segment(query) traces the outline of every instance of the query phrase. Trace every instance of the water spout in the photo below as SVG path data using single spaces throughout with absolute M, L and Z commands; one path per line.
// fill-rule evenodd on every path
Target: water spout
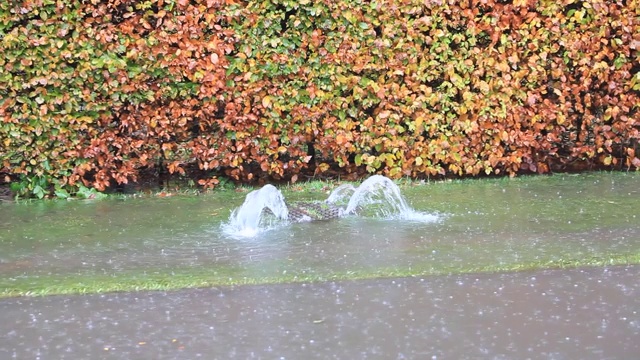
M 249 193 L 241 206 L 232 212 L 228 223 L 223 224 L 223 231 L 230 236 L 253 237 L 261 231 L 270 229 L 280 224 L 292 221 L 326 220 L 331 218 L 361 214 L 367 216 L 371 214 L 377 218 L 392 220 L 404 220 L 424 222 L 433 222 L 440 218 L 436 215 L 419 212 L 410 207 L 402 195 L 398 186 L 389 178 L 379 175 L 373 175 L 356 188 L 349 184 L 342 185 L 336 188 L 324 202 L 302 202 L 289 209 L 281 192 L 271 185 L 266 185 L 262 188 Z
M 399 214 L 410 211 L 409 207 L 401 194 L 399 187 L 388 178 L 380 175 L 373 175 L 362 183 L 355 191 L 351 197 L 345 210 L 345 214 L 352 214 L 356 212 L 358 208 L 366 207 L 375 208 L 376 215 L 382 217 L 387 217 L 394 214 Z
M 343 184 L 333 190 L 329 196 L 325 201 L 326 203 L 339 206 L 346 206 L 356 190 L 356 187 L 350 184 Z
M 425 222 L 433 222 L 440 218 L 436 215 L 430 214 L 417 211 L 408 205 L 399 188 L 392 180 L 381 175 L 373 175 L 356 188 L 347 205 L 344 211 L 345 215 L 361 212 L 373 213 L 378 218 L 393 220 L 403 220 Z
M 250 237 L 255 235 L 262 230 L 271 228 L 279 223 L 288 219 L 288 210 L 281 192 L 272 185 L 268 184 L 258 190 L 254 190 L 247 195 L 243 204 L 232 212 L 228 223 L 222 224 L 223 231 L 229 235 L 233 235 L 246 236 Z

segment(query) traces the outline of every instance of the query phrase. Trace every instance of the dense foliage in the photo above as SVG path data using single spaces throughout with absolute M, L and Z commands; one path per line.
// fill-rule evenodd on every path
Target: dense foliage
M 640 8 L 638 1 L 570 0 L 418 0 L 278 0 L 274 1 L 198 0 L 96 1 L 26 0 L 0 3 L 0 173 L 23 194 L 65 196 L 86 186 L 102 190 L 117 183 L 136 182 L 142 170 L 164 171 L 194 178 L 202 186 L 215 186 L 220 175 L 244 182 L 265 179 L 296 180 L 300 174 L 329 172 L 350 177 L 373 171 L 390 176 L 465 176 L 594 168 L 639 168 Z

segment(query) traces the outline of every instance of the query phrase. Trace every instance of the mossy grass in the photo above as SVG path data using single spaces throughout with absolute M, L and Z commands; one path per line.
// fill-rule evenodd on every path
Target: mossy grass
M 290 271 L 284 274 L 269 276 L 243 276 L 240 272 L 211 270 L 210 272 L 200 269 L 198 271 L 178 270 L 167 273 L 150 273 L 103 276 L 93 276 L 81 275 L 74 277 L 69 275 L 62 280 L 54 275 L 40 277 L 23 282 L 10 283 L 5 279 L 0 289 L 0 298 L 28 296 L 95 294 L 131 291 L 171 291 L 183 289 L 295 283 L 307 283 L 333 281 L 346 281 L 408 277 L 420 277 L 452 275 L 504 273 L 527 271 L 596 267 L 640 265 L 640 253 L 614 254 L 608 256 L 507 263 L 461 267 L 455 266 L 435 268 L 426 263 L 405 267 L 378 268 L 374 270 L 348 270 L 322 273 L 296 272 Z

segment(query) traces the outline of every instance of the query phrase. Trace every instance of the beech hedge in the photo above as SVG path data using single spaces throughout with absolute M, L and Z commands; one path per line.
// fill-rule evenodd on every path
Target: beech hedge
M 246 1 L 224 0 L 73 1 L 65 0 L 28 0 L 0 3 L 0 174 L 22 195 L 65 196 L 88 186 L 102 191 L 113 185 L 140 181 L 141 174 L 164 172 L 193 179 L 206 188 L 217 184 L 221 176 L 242 182 L 285 180 L 294 182 L 302 175 L 357 177 L 368 173 L 415 177 L 510 175 L 570 170 L 639 168 L 640 8 L 638 1 L 570 0 L 426 0 Z

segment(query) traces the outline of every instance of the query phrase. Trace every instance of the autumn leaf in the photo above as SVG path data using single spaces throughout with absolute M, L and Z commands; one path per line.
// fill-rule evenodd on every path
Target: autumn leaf
M 262 106 L 265 108 L 271 108 L 272 104 L 272 100 L 270 96 L 269 95 L 262 97 Z
M 513 3 L 514 6 L 517 7 L 524 7 L 528 6 L 528 0 L 514 0 Z
M 478 83 L 478 87 L 481 92 L 486 95 L 488 95 L 490 90 L 489 84 L 485 81 L 481 81 Z

